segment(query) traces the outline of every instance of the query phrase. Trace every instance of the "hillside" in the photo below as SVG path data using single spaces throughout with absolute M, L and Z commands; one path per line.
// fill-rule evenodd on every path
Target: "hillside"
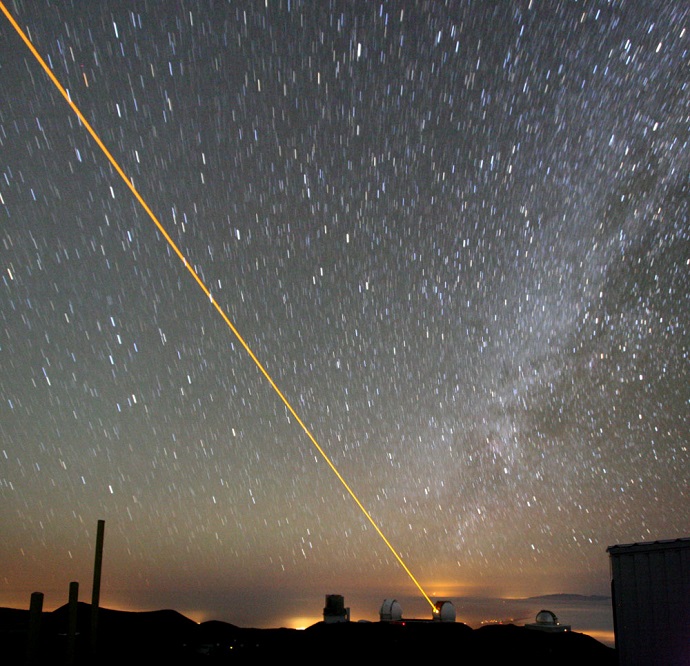
M 98 660 L 90 662 L 90 605 L 80 602 L 78 609 L 78 634 L 76 639 L 73 664 L 134 665 L 154 663 L 170 666 L 265 663 L 274 660 L 299 659 L 302 664 L 320 664 L 373 663 L 383 659 L 395 659 L 407 663 L 438 658 L 488 663 L 514 662 L 526 659 L 532 665 L 557 663 L 563 665 L 586 663 L 590 666 L 616 666 L 615 651 L 586 635 L 575 632 L 549 634 L 513 625 L 491 625 L 474 630 L 462 623 L 441 623 L 405 621 L 399 623 L 355 622 L 332 624 L 318 623 L 302 631 L 282 628 L 270 629 L 243 628 L 219 621 L 197 623 L 175 611 L 129 612 L 101 609 L 99 613 L 98 636 Z M 64 606 L 52 612 L 44 612 L 41 621 L 40 644 L 34 664 L 65 665 L 68 652 L 68 608 Z M 21 665 L 27 662 L 28 610 L 0 609 L 0 638 L 4 654 L 3 663 Z

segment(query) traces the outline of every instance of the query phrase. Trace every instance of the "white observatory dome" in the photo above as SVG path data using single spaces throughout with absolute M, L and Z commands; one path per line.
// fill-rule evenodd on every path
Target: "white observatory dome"
M 456 612 L 453 604 L 449 601 L 440 601 L 436 603 L 437 615 L 437 619 L 442 622 L 456 622 Z
M 541 610 L 536 616 L 536 621 L 533 623 L 525 624 L 526 628 L 552 633 L 556 633 L 567 632 L 571 630 L 571 626 L 560 624 L 556 614 L 549 610 Z
M 558 625 L 558 620 L 555 614 L 549 610 L 541 610 L 536 617 L 536 623 L 540 625 Z
M 394 599 L 385 599 L 380 610 L 380 621 L 402 621 L 402 609 L 399 603 Z

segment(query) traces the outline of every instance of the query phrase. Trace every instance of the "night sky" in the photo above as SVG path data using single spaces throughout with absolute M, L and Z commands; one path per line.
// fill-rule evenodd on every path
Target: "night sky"
M 32 1 L 16 0 L 7 7 L 331 461 L 428 594 L 437 598 L 609 593 L 608 545 L 690 536 L 689 366 L 690 262 L 690 8 L 681 0 L 352 2 Z M 80 599 L 89 602 L 97 522 L 106 520 L 101 605 L 129 609 L 174 608 L 198 620 L 218 619 L 244 626 L 298 626 L 321 619 L 325 594 L 343 594 L 354 618 L 375 618 L 385 597 L 401 598 L 406 615 L 429 616 L 429 605 L 4 16 L 0 16 L 0 605 L 27 608 L 31 591 L 43 591 L 47 609 L 67 603 L 69 581 L 80 581 Z

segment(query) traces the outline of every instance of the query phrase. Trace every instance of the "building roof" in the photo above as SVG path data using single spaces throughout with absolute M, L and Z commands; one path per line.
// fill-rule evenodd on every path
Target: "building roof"
M 619 554 L 639 552 L 664 550 L 669 549 L 690 548 L 690 537 L 683 537 L 674 539 L 662 540 L 658 540 L 651 542 L 639 542 L 609 546 L 606 551 L 611 555 Z

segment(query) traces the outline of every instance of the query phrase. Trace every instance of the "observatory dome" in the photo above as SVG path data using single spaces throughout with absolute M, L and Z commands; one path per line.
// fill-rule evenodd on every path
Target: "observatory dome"
M 560 624 L 556 614 L 549 610 L 541 610 L 536 616 L 534 623 L 524 624 L 529 629 L 533 629 L 551 633 L 569 632 L 572 626 Z
M 536 616 L 536 623 L 542 625 L 558 625 L 558 618 L 552 611 L 548 610 L 541 610 Z
M 437 614 L 438 612 L 437 619 L 442 622 L 456 622 L 456 612 L 453 604 L 449 601 L 438 601 L 436 604 Z
M 399 603 L 394 599 L 385 599 L 380 610 L 380 621 L 398 621 L 402 620 L 402 609 Z

